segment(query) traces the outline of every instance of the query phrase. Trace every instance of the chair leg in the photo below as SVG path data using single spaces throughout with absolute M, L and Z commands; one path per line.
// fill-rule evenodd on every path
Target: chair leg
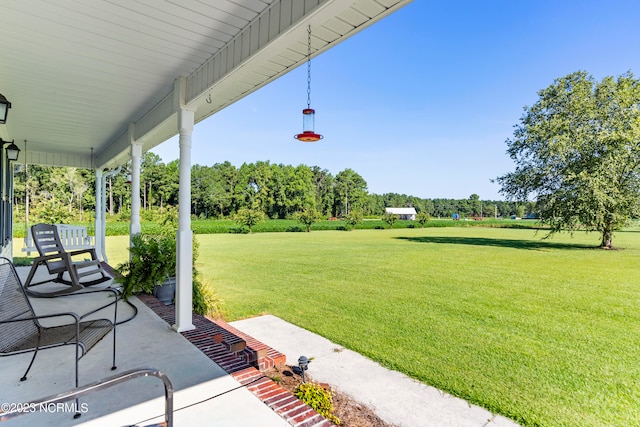
M 116 300 L 114 306 L 114 319 L 112 327 L 113 335 L 113 349 L 112 366 L 111 370 L 115 370 L 117 369 L 116 362 L 116 334 L 117 316 L 118 300 L 116 296 Z
M 65 254 L 65 258 L 67 263 L 67 269 L 73 286 L 78 286 L 83 287 L 80 283 L 77 270 L 70 255 L 69 254 Z
M 27 289 L 31 286 L 31 281 L 32 281 L 35 274 L 35 273 L 40 265 L 40 263 L 36 261 L 34 261 L 33 265 L 32 265 L 26 281 L 25 282 L 24 288 Z
M 80 330 L 76 329 L 76 346 L 75 344 L 76 349 L 75 372 L 75 388 L 79 388 L 79 358 L 81 357 L 79 352 L 80 344 L 78 341 L 79 331 Z M 76 398 L 75 402 L 76 404 L 76 412 L 73 417 L 75 419 L 80 418 L 81 414 L 79 410 L 79 399 Z M 75 326 L 78 328 L 78 325 Z
M 34 351 L 34 353 L 30 363 L 28 366 L 28 367 L 23 376 L 23 377 L 20 378 L 20 381 L 24 381 L 27 379 L 27 375 L 31 368 L 35 360 L 38 350 L 38 348 L 37 347 Z

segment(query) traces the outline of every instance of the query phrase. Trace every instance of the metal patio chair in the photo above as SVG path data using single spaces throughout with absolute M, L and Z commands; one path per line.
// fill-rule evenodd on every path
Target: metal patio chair
M 39 350 L 68 345 L 75 345 L 75 387 L 78 388 L 78 368 L 79 360 L 95 345 L 112 330 L 113 337 L 112 370 L 116 369 L 115 361 L 116 355 L 116 342 L 117 290 L 99 290 L 67 295 L 63 298 L 75 298 L 92 293 L 109 291 L 113 292 L 113 320 L 105 319 L 82 320 L 88 316 L 110 305 L 104 306 L 80 316 L 72 312 L 38 315 L 34 311 L 26 292 L 22 285 L 14 267 L 10 260 L 0 257 L 0 357 L 33 352 L 33 356 L 24 374 L 19 380 L 25 381 Z M 66 318 L 71 322 L 58 326 L 43 326 L 40 320 Z
M 35 259 L 25 283 L 25 287 L 28 293 L 34 296 L 56 296 L 71 293 L 82 289 L 87 286 L 98 284 L 112 279 L 103 268 L 94 248 L 66 251 L 61 242 L 56 226 L 51 224 L 38 224 L 31 227 L 33 241 L 39 254 Z M 51 282 L 60 283 L 67 286 L 62 289 L 58 289 L 48 292 L 33 291 L 32 287 Z M 33 282 L 36 271 L 44 263 L 50 275 L 56 275 L 56 277 L 37 282 Z M 77 260 L 72 257 L 88 255 L 90 259 Z M 82 281 L 84 277 L 94 279 Z M 64 277 L 66 272 L 68 279 Z

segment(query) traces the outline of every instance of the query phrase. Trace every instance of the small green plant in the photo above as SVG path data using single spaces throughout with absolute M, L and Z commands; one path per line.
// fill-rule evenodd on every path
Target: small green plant
M 255 209 L 240 209 L 237 213 L 234 218 L 235 222 L 241 226 L 248 228 L 250 234 L 252 231 L 252 227 L 265 220 L 265 216 L 263 212 L 259 210 Z
M 115 280 L 122 285 L 122 292 L 125 299 L 136 293 L 152 293 L 155 286 L 160 285 L 168 278 L 176 276 L 176 235 L 178 227 L 178 212 L 176 208 L 170 207 L 166 211 L 162 220 L 159 234 L 137 234 L 131 237 L 130 261 L 118 265 L 116 269 L 120 275 Z M 193 263 L 197 257 L 199 245 L 194 237 L 193 242 Z
M 321 415 L 335 424 L 340 425 L 341 421 L 334 413 L 332 395 L 331 391 L 327 390 L 318 384 L 308 382 L 298 385 L 294 391 L 294 395 L 317 411 Z
M 354 229 L 356 225 L 362 222 L 364 217 L 361 211 L 355 209 L 350 212 L 344 216 L 344 220 L 347 224 L 350 230 Z
M 272 376 L 271 379 L 273 381 L 277 384 L 281 384 L 283 379 L 281 375 L 280 374 L 276 374 Z
M 213 287 L 206 283 L 202 282 L 199 275 L 194 268 L 193 275 L 192 292 L 192 305 L 194 313 L 204 316 L 211 316 L 217 318 L 225 317 L 224 307 L 222 299 L 213 291 Z
M 131 240 L 132 244 L 130 248 L 131 260 L 117 266 L 116 269 L 120 275 L 115 281 L 122 284 L 123 297 L 126 299 L 132 295 L 141 292 L 152 293 L 154 286 L 163 282 L 166 277 L 175 276 L 176 266 L 176 247 L 175 238 L 168 235 L 151 235 L 135 234 Z
M 398 221 L 399 217 L 398 215 L 389 213 L 385 213 L 385 214 L 382 219 L 382 220 L 390 226 L 390 228 L 393 228 L 393 225 Z
M 420 211 L 416 216 L 416 220 L 421 226 L 421 228 L 424 228 L 425 224 L 431 220 L 431 217 L 429 213 L 425 211 Z
M 295 219 L 301 223 L 306 227 L 306 231 L 309 232 L 312 225 L 320 220 L 321 216 L 320 212 L 319 212 L 314 208 L 308 208 L 310 209 L 305 208 L 305 209 L 295 214 Z

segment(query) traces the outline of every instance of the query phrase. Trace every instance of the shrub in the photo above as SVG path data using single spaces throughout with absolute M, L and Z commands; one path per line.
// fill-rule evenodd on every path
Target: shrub
M 248 228 L 250 234 L 252 232 L 252 227 L 265 220 L 265 216 L 263 212 L 259 210 L 255 209 L 240 209 L 233 219 L 241 226 Z
M 312 225 L 320 220 L 321 215 L 315 208 L 311 208 L 307 209 L 295 213 L 295 219 L 301 223 L 306 227 L 306 231 L 309 232 Z
M 355 226 L 363 221 L 363 214 L 359 211 L 354 209 L 350 212 L 344 216 L 344 221 L 346 222 L 350 229 L 356 228 L 355 227 Z
M 117 266 L 116 269 L 120 275 L 115 281 L 122 284 L 123 299 L 126 299 L 132 295 L 140 292 L 151 293 L 155 285 L 162 282 L 167 277 L 175 276 L 176 266 L 176 244 L 175 239 L 168 235 L 149 235 L 137 234 L 132 237 L 132 244 L 130 248 L 131 260 Z
M 429 213 L 425 211 L 422 211 L 418 213 L 416 217 L 416 221 L 421 224 L 421 228 L 424 228 L 425 224 L 431 220 L 431 217 Z
M 389 228 L 393 228 L 393 225 L 398 221 L 399 217 L 398 215 L 389 213 L 385 213 L 385 214 L 382 219 L 385 222 L 391 227 Z
M 214 292 L 212 287 L 207 283 L 203 283 L 200 278 L 194 268 L 192 303 L 194 313 L 204 316 L 209 316 L 217 318 L 221 318 L 225 316 L 224 307 L 222 299 Z
M 321 415 L 335 424 L 340 426 L 341 422 L 340 419 L 334 414 L 334 410 L 331 391 L 327 390 L 318 384 L 312 383 L 301 383 L 294 391 L 294 395 L 317 411 Z

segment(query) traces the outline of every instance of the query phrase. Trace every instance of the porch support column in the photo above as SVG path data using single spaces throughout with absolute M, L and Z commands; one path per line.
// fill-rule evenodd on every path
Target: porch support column
M 103 173 L 102 169 L 99 168 L 95 170 L 95 222 L 94 226 L 95 240 L 95 248 L 99 259 L 103 261 L 104 257 L 102 252 L 104 235 L 105 235 L 102 225 L 103 223 L 102 219 L 105 211 L 102 189 Z
M 177 276 L 175 312 L 175 324 L 173 328 L 178 332 L 195 329 L 192 318 L 192 285 L 193 235 L 191 229 L 190 209 L 191 205 L 191 141 L 194 124 L 194 112 L 181 106 L 178 111 L 179 143 L 180 150 L 179 169 L 179 219 L 177 237 Z
M 141 170 L 142 144 L 134 140 L 134 125 L 130 124 L 129 129 L 129 133 L 131 144 L 130 154 L 132 159 L 131 178 L 131 207 L 130 230 L 130 238 L 135 235 L 141 233 L 140 212 L 140 178 Z

